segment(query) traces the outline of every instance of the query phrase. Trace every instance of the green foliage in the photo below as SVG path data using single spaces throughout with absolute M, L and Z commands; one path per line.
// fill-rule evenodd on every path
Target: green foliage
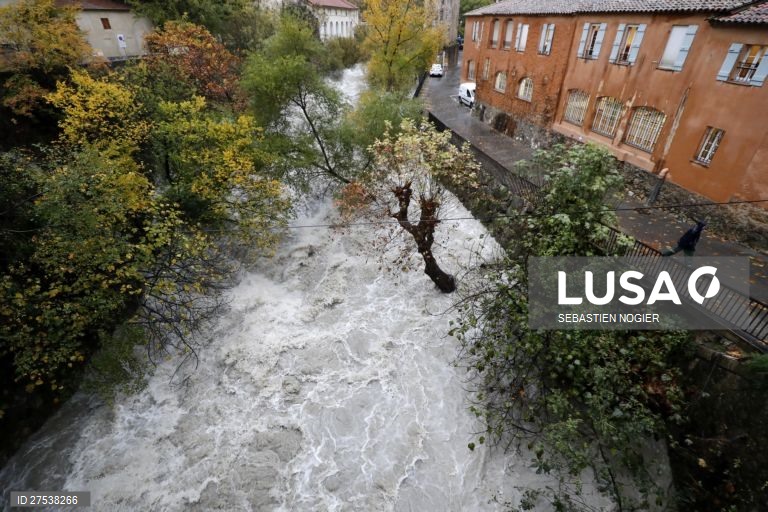
M 460 304 L 461 318 L 452 332 L 462 342 L 462 361 L 476 385 L 477 404 L 471 408 L 485 424 L 488 437 L 508 445 L 525 442 L 534 455 L 532 462 L 539 472 L 552 474 L 560 481 L 557 487 L 527 495 L 523 508 L 533 505 L 539 499 L 548 499 L 555 509 L 581 510 L 581 476 L 586 471 L 621 510 L 647 507 L 647 499 L 667 497 L 649 472 L 654 462 L 645 459 L 649 440 L 666 434 L 665 422 L 682 422 L 684 400 L 674 359 L 691 342 L 686 333 L 668 332 L 571 331 L 535 331 L 528 328 L 527 277 L 524 269 L 527 256 L 598 255 L 608 232 L 604 225 L 614 220 L 603 206 L 603 201 L 622 183 L 609 155 L 597 148 L 581 145 L 568 148 L 559 146 L 539 154 L 519 171 L 542 179 L 544 191 L 531 211 L 512 215 L 508 228 L 514 233 L 510 259 L 495 267 L 485 267 L 481 287 Z
M 57 81 L 68 75 L 68 67 L 78 65 L 91 55 L 92 50 L 83 37 L 75 22 L 76 9 L 72 7 L 56 7 L 53 0 L 23 0 L 0 7 L 0 39 L 9 51 L 0 51 L 0 147 L 10 147 L 12 143 L 27 144 L 48 135 L 55 126 L 55 111 L 47 106 L 44 96 L 54 88 Z
M 330 71 L 339 71 L 353 66 L 358 63 L 362 62 L 367 59 L 360 42 L 356 38 L 340 37 L 328 39 L 324 44 L 327 52 L 328 51 L 326 68 Z
M 283 16 L 275 35 L 265 42 L 261 51 L 252 54 L 247 58 L 241 83 L 251 99 L 251 108 L 259 122 L 267 128 L 267 144 L 282 158 L 275 164 L 298 184 L 318 175 L 346 183 L 357 168 L 353 126 L 342 122 L 348 109 L 338 92 L 325 81 L 324 74 L 328 69 L 328 57 L 326 49 L 314 35 L 310 26 L 292 16 Z
M 222 33 L 228 22 L 238 17 L 249 7 L 250 3 L 246 0 L 219 0 L 215 1 L 205 0 L 128 0 L 129 4 L 140 14 L 147 17 L 159 26 L 168 21 L 178 21 L 185 20 L 195 24 L 204 26 L 215 33 Z
M 149 370 L 145 352 L 139 352 L 139 348 L 146 343 L 146 334 L 138 325 L 121 325 L 111 334 L 101 333 L 100 349 L 92 356 L 83 384 L 83 390 L 96 393 L 109 404 L 113 403 L 117 395 L 121 393 L 130 394 L 140 391 L 146 384 L 146 377 Z
M 358 105 L 349 117 L 348 122 L 352 124 L 357 135 L 357 143 L 361 146 L 367 148 L 377 140 L 383 138 L 386 132 L 397 135 L 404 119 L 418 119 L 422 117 L 423 106 L 420 100 L 407 98 L 395 93 L 384 93 L 367 91 L 363 93 L 358 101 Z

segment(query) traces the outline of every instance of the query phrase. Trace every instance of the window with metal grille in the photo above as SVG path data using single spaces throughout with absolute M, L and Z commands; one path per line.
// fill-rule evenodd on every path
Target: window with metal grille
M 577 125 L 581 126 L 583 123 L 589 102 L 589 94 L 585 91 L 574 89 L 569 92 L 569 94 L 564 115 L 564 120 Z
M 620 119 L 622 110 L 622 102 L 615 98 L 611 97 L 600 97 L 597 101 L 595 113 L 591 129 L 595 132 L 606 136 L 613 137 Z
M 705 133 L 698 151 L 695 157 L 695 160 L 705 165 L 709 165 L 724 135 L 724 131 L 720 129 L 712 127 L 708 127 Z
M 754 76 L 760 63 L 766 56 L 768 46 L 752 45 L 745 45 L 738 61 L 734 67 L 729 80 L 737 82 L 750 83 Z
M 486 58 L 484 62 L 482 77 L 483 80 L 488 80 L 489 76 L 490 68 L 490 58 Z
M 624 142 L 628 144 L 648 152 L 652 151 L 657 141 L 667 116 L 662 112 L 652 108 L 646 107 L 639 107 L 634 110 L 629 123 Z
M 506 72 L 499 72 L 496 76 L 495 85 L 495 89 L 500 92 L 504 92 L 506 87 L 507 76 Z
M 506 24 L 504 43 L 504 49 L 508 49 L 512 46 L 513 30 L 514 24 L 512 20 L 506 21 Z
M 530 77 L 526 77 L 521 80 L 519 84 L 518 93 L 518 98 L 528 101 L 531 101 L 532 97 L 533 87 L 533 81 Z
M 468 80 L 470 80 L 474 81 L 475 79 L 475 62 L 471 60 L 469 61 L 468 62 L 468 71 L 467 76 Z

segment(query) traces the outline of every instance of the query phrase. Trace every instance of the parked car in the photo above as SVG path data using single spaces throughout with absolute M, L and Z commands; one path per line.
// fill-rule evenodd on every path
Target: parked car
M 430 76 L 437 76 L 442 77 L 443 75 L 443 66 L 440 64 L 433 64 L 430 70 Z
M 467 82 L 465 83 L 461 83 L 459 89 L 459 101 L 464 104 L 470 107 L 473 107 L 475 101 L 475 97 L 476 83 L 472 82 Z

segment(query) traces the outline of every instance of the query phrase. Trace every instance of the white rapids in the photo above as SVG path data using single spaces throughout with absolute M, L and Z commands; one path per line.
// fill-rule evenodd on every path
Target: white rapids
M 479 446 L 472 452 L 466 447 L 481 427 L 469 410 L 462 371 L 450 365 L 456 356 L 457 342 L 446 335 L 453 296 L 441 294 L 420 270 L 403 273 L 386 271 L 371 245 L 377 229 L 364 225 L 336 233 L 326 228 L 294 229 L 273 258 L 246 275 L 230 293 L 231 307 L 213 331 L 212 342 L 201 351 L 200 366 L 182 386 L 169 383 L 177 361 L 159 364 L 145 391 L 120 398 L 112 409 L 78 394 L 26 443 L 0 473 L 3 490 L 90 490 L 93 511 L 180 510 L 375 511 L 467 511 L 504 510 L 503 502 L 520 500 L 519 486 L 547 484 L 530 466 L 528 457 Z M 481 240 L 490 240 L 479 221 L 463 220 L 439 225 L 436 256 L 446 270 L 459 275 Z M 326 224 L 337 219 L 330 199 L 314 203 L 294 224 Z M 467 210 L 456 204 L 447 217 L 469 217 Z

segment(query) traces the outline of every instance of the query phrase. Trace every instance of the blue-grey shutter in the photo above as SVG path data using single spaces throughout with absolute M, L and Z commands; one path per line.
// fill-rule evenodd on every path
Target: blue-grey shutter
M 546 37 L 547 32 L 548 24 L 543 24 L 538 49 L 539 53 L 544 53 L 545 51 Z
M 607 23 L 601 23 L 599 27 L 592 58 L 596 59 L 599 57 L 602 44 L 605 34 L 607 27 Z
M 583 57 L 587 38 L 590 24 L 586 22 L 583 27 L 583 31 L 581 37 L 577 52 L 577 57 Z
M 730 47 L 716 78 L 720 81 L 727 81 L 743 46 L 741 43 L 733 43 Z
M 623 24 L 619 24 L 617 32 L 612 48 L 609 58 L 609 62 L 615 63 L 617 59 L 620 45 L 622 40 L 626 25 L 622 23 Z
M 637 58 L 639 51 L 640 46 L 642 42 L 647 25 L 645 24 L 640 24 L 634 38 L 629 52 L 628 61 L 630 64 L 634 64 Z
M 687 29 L 676 59 L 672 67 L 673 70 L 677 71 L 681 71 L 690 49 L 699 25 L 689 25 Z
M 753 76 L 750 81 L 750 85 L 755 86 L 762 86 L 768 74 L 768 57 L 764 54 Z

